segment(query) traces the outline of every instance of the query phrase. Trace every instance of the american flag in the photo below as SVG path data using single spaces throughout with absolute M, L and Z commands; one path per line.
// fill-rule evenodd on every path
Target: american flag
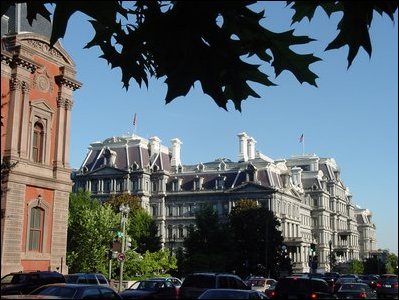
M 304 135 L 302 134 L 299 139 L 299 143 L 302 143 L 304 138 Z

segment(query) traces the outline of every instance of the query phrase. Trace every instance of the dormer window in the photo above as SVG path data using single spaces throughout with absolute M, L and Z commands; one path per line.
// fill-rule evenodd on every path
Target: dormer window
M 178 180 L 176 179 L 174 180 L 173 180 L 171 185 L 173 193 L 174 192 L 175 192 L 179 191 L 179 187 Z
M 196 177 L 195 179 L 194 177 L 193 184 L 193 190 L 200 190 L 202 189 L 203 181 L 204 179 L 201 177 Z
M 225 181 L 226 177 L 222 176 L 219 176 L 216 180 L 216 187 L 214 187 L 218 190 L 223 190 L 225 187 Z

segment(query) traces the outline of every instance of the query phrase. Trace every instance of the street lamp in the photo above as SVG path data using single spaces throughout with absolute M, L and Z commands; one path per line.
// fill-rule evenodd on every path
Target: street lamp
M 126 232 L 126 223 L 128 219 L 128 215 L 130 211 L 130 208 L 128 204 L 121 204 L 119 208 L 119 210 L 121 214 L 122 237 L 122 243 L 121 250 L 122 254 L 125 250 Z M 119 286 L 119 292 L 123 291 L 122 290 L 123 273 L 124 259 L 122 259 L 120 263 L 120 267 Z

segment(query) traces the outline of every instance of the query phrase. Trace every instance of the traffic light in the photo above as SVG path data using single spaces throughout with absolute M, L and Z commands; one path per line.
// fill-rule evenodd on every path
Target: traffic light
M 119 231 L 116 232 L 118 233 L 116 233 L 118 238 L 122 238 L 123 236 L 123 232 Z
M 132 244 L 132 240 L 130 236 L 127 236 L 126 238 L 126 242 L 125 249 L 126 251 L 130 249 L 131 249 Z
M 312 252 L 316 252 L 316 244 L 312 243 L 311 244 L 311 250 Z

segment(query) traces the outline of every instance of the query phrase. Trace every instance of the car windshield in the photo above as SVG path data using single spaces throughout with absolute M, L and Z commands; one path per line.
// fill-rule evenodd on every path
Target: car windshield
M 29 294 L 36 295 L 49 295 L 67 298 L 73 298 L 77 290 L 78 289 L 70 287 L 62 286 L 42 286 L 44 287 L 40 287 Z
M 215 276 L 199 275 L 194 275 L 192 276 L 188 276 L 184 281 L 182 285 L 184 287 L 188 287 L 207 288 L 211 288 L 215 287 L 216 281 L 216 280 Z
M 364 292 L 366 291 L 366 287 L 362 285 L 358 284 L 343 284 L 340 289 L 340 291 L 355 291 Z
M 265 280 L 264 280 L 258 279 L 260 280 L 250 280 L 250 284 L 257 287 L 263 287 L 265 284 Z
M 78 280 L 79 276 L 77 275 L 66 275 L 64 276 L 65 278 L 67 283 L 76 283 Z
M 289 278 L 285 279 L 281 279 L 278 283 L 276 287 L 277 288 L 280 290 L 299 291 L 304 291 L 308 290 L 311 285 L 310 281 L 306 280 L 302 280 L 299 278 Z
M 2 278 L 1 281 L 2 284 L 10 283 L 15 284 L 22 284 L 34 281 L 38 279 L 38 277 L 37 275 L 19 274 L 11 274 Z
M 152 290 L 150 291 L 156 290 L 164 286 L 163 282 L 159 281 L 141 281 L 137 286 L 136 290 Z
M 202 299 L 249 299 L 249 297 L 248 292 L 233 290 L 208 290 L 199 298 Z
M 12 280 L 14 275 L 7 275 L 2 278 L 1 279 L 1 284 L 5 284 L 12 283 Z

